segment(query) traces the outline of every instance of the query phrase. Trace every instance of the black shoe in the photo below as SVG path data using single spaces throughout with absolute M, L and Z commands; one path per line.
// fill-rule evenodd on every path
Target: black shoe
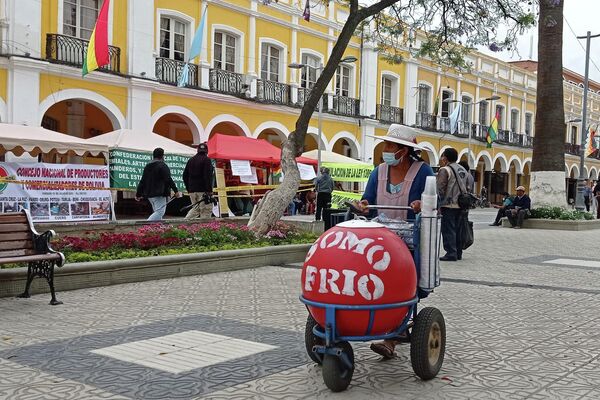
M 489 224 L 489 226 L 499 226 L 502 224 L 498 223 L 493 223 Z
M 457 261 L 457 258 L 456 257 L 442 256 L 444 257 L 440 257 L 440 261 Z
M 462 255 L 458 255 L 460 256 L 457 256 L 457 260 L 462 260 Z

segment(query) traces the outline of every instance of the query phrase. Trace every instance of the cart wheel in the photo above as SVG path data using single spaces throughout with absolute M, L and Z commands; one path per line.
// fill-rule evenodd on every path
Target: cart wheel
M 314 326 L 318 325 L 314 318 L 309 313 L 307 320 L 305 330 L 305 343 L 306 351 L 311 360 L 320 365 L 322 364 L 322 355 L 314 353 L 312 350 L 314 345 L 324 345 L 324 340 L 314 335 L 313 330 Z
M 352 364 L 351 369 L 347 366 L 340 356 L 325 354 L 323 360 L 322 371 L 323 379 L 327 387 L 333 392 L 340 392 L 345 390 L 350 384 L 354 370 L 354 356 L 352 347 L 349 343 L 344 341 L 337 344 L 336 347 L 340 347 L 342 350 L 342 355 L 346 354 L 348 361 Z
M 439 371 L 443 363 L 445 351 L 446 333 L 445 322 L 442 314 L 438 309 L 431 307 L 427 307 L 420 311 L 415 320 L 411 335 L 411 341 L 410 350 L 412 367 L 416 375 L 425 380 L 433 379 Z

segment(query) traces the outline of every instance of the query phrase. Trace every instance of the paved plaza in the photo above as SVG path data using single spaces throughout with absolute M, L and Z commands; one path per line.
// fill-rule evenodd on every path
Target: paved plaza
M 438 377 L 428 382 L 418 380 L 411 369 L 408 345 L 398 346 L 396 359 L 385 361 L 370 351 L 367 344 L 354 344 L 356 368 L 349 390 L 334 395 L 324 386 L 320 368 L 311 363 L 304 350 L 303 334 L 307 311 L 300 302 L 300 270 L 298 265 L 276 266 L 216 274 L 121 285 L 59 293 L 63 306 L 49 307 L 47 293 L 27 299 L 0 298 L 0 398 L 20 400 L 55 399 L 485 399 L 600 399 L 600 264 L 597 251 L 599 231 L 573 232 L 496 228 L 486 226 L 493 218 L 491 211 L 475 211 L 476 242 L 465 254 L 462 262 L 442 264 L 443 285 L 421 304 L 441 309 L 447 323 L 447 345 L 445 361 Z

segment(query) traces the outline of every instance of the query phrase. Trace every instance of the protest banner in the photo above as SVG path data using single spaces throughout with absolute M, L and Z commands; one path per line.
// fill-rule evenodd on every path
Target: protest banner
M 111 194 L 109 190 L 109 172 L 107 166 L 68 164 L 25 163 L 0 163 L 0 212 L 19 212 L 22 208 L 30 210 L 33 221 L 68 221 L 91 220 L 109 220 L 111 213 Z
M 152 155 L 149 153 L 120 150 L 109 150 L 110 184 L 112 188 L 119 189 L 128 189 L 135 190 L 142 176 L 145 165 L 152 160 Z M 180 190 L 184 188 L 182 175 L 186 164 L 190 157 L 177 155 L 169 155 L 165 154 L 165 162 L 169 167 L 173 179 L 175 183 Z

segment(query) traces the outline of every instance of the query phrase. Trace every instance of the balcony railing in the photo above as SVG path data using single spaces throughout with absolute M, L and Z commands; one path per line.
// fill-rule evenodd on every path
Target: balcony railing
M 403 109 L 397 107 L 379 104 L 376 104 L 376 117 L 379 121 L 390 123 L 403 124 Z
M 327 111 L 341 115 L 350 116 L 359 116 L 360 114 L 359 107 L 360 103 L 358 99 L 356 99 L 349 97 L 337 95 L 333 95 L 333 107 Z
M 509 144 L 510 142 L 510 131 L 506 130 L 499 130 L 498 133 L 497 138 L 497 142 L 505 144 Z
M 156 78 L 159 82 L 175 85 L 177 85 L 180 79 L 185 63 L 180 61 L 166 58 L 156 58 L 155 63 L 155 70 Z M 199 76 L 199 66 L 195 64 L 189 64 L 188 69 L 188 76 L 187 87 L 198 88 L 200 87 Z
M 82 67 L 87 51 L 89 41 L 65 35 L 55 34 L 47 34 L 46 39 L 46 59 L 54 63 L 56 63 L 78 67 Z M 109 65 L 99 68 L 100 71 L 118 73 L 120 73 L 120 48 L 113 46 L 109 46 Z
M 522 134 L 521 141 L 522 141 L 521 145 L 525 147 L 533 147 L 533 137 L 526 134 L 524 134 L 523 136 Z
M 470 134 L 474 137 L 473 128 L 474 127 L 472 123 L 468 121 L 458 121 L 458 123 L 457 130 L 455 134 L 456 136 L 465 137 L 469 137 L 469 133 Z
M 289 85 L 282 83 L 268 80 L 258 79 L 257 82 L 257 97 L 259 101 L 276 104 L 284 104 L 286 105 L 291 103 L 291 88 Z
M 450 121 L 449 117 L 440 117 L 439 120 L 437 127 L 437 130 L 442 132 L 449 133 L 450 131 Z
M 242 95 L 245 89 L 246 89 L 243 83 L 243 75 L 238 73 L 231 72 L 220 69 L 210 69 L 209 74 L 209 84 L 210 90 L 235 95 Z
M 580 145 L 569 143 L 565 143 L 565 153 L 573 155 L 579 155 L 580 147 Z
M 477 124 L 473 124 L 473 137 L 478 140 L 482 141 L 486 141 L 488 130 L 488 126 L 486 125 Z
M 417 112 L 416 115 L 416 121 L 415 125 L 423 129 L 430 130 L 436 130 L 436 117 L 429 113 Z

